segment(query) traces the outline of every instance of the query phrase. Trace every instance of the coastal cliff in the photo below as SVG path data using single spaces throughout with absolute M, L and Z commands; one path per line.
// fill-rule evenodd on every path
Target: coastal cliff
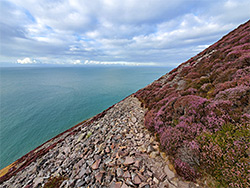
M 76 126 L 46 143 L 20 159 L 10 166 L 9 172 L 1 177 L 1 181 L 6 180 L 0 187 L 82 187 L 141 187 L 189 187 L 189 185 L 196 187 L 195 183 L 183 181 L 176 173 L 174 169 L 165 153 L 161 152 L 159 146 L 159 142 L 155 141 L 155 136 L 146 129 L 144 125 L 144 118 L 146 109 L 141 107 L 141 103 L 134 96 L 130 96 L 93 118 Z
M 0 171 L 0 187 L 114 187 L 214 187 L 218 186 L 225 187 L 250 187 L 249 178 L 250 109 L 250 21 L 248 21 L 205 50 L 151 84 L 94 117 L 81 123 L 53 138 Z

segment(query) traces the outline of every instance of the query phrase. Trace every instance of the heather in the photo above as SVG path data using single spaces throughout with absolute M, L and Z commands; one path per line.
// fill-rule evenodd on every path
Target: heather
M 179 175 L 187 180 L 196 181 L 201 178 L 212 177 L 211 186 L 236 187 L 250 187 L 249 166 L 250 116 L 250 21 L 248 21 L 205 50 L 162 77 L 145 88 L 138 91 L 136 95 L 142 103 L 148 110 L 145 116 L 145 126 L 150 130 L 155 132 L 161 143 L 161 147 L 168 155 L 172 156 L 172 160 Z

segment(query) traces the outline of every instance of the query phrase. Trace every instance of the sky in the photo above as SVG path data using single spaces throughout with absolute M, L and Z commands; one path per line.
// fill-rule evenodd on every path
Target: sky
M 250 19 L 250 0 L 137 0 L 36 0 L 0 0 L 0 65 L 18 65 L 22 66 L 33 65 L 52 65 L 73 66 L 96 65 L 155 66 L 175 66 L 187 60 L 218 40 L 232 30 Z

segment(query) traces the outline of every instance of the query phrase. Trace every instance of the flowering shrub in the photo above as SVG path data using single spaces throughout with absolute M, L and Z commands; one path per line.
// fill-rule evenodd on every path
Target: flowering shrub
M 196 72 L 189 72 L 191 73 L 187 74 L 186 78 L 191 78 L 192 79 L 199 78 L 201 76 L 200 73 Z
M 176 171 L 187 180 L 194 181 L 198 178 L 198 175 L 195 169 L 188 164 L 184 162 L 179 159 L 176 159 L 175 162 L 174 161 Z
M 179 148 L 182 144 L 183 141 L 185 137 L 184 132 L 175 127 L 167 126 L 169 127 L 163 128 L 159 131 L 160 133 L 160 141 L 161 145 L 165 148 L 166 153 L 169 155 L 175 155 L 177 151 L 176 148 Z
M 181 95 L 183 96 L 188 95 L 195 95 L 198 91 L 199 90 L 189 87 L 191 88 L 186 89 L 188 90 L 181 91 Z
M 194 181 L 201 175 L 208 174 L 212 176 L 221 186 L 228 187 L 250 187 L 249 182 L 247 168 L 250 160 L 249 155 L 250 151 L 249 147 L 250 101 L 250 39 L 249 35 L 250 27 L 250 20 L 248 22 L 228 34 L 219 41 L 159 79 L 145 88 L 138 91 L 135 95 L 143 104 L 148 110 L 145 116 L 145 126 L 158 135 L 162 147 L 172 158 L 177 172 L 186 179 Z
M 233 187 L 250 187 L 250 182 L 246 178 L 249 173 L 247 167 L 249 164 L 249 157 L 246 152 L 250 145 L 250 137 L 249 124 L 247 125 L 245 124 L 241 125 L 225 124 L 220 131 L 218 131 L 215 133 L 204 133 L 198 138 L 201 148 L 201 168 L 205 168 L 207 172 L 211 174 L 218 181 L 224 186 L 229 185 Z

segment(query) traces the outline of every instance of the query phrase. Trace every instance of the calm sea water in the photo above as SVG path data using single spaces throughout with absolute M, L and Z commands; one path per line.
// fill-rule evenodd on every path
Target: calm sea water
M 99 113 L 105 109 L 121 100 L 139 89 L 144 87 L 170 70 L 170 68 L 134 67 L 109 67 L 101 68 L 87 67 L 81 68 L 0 68 L 0 116 L 1 120 L 0 129 L 0 169 L 13 162 L 25 154 L 63 131 L 68 129 L 78 123 Z

